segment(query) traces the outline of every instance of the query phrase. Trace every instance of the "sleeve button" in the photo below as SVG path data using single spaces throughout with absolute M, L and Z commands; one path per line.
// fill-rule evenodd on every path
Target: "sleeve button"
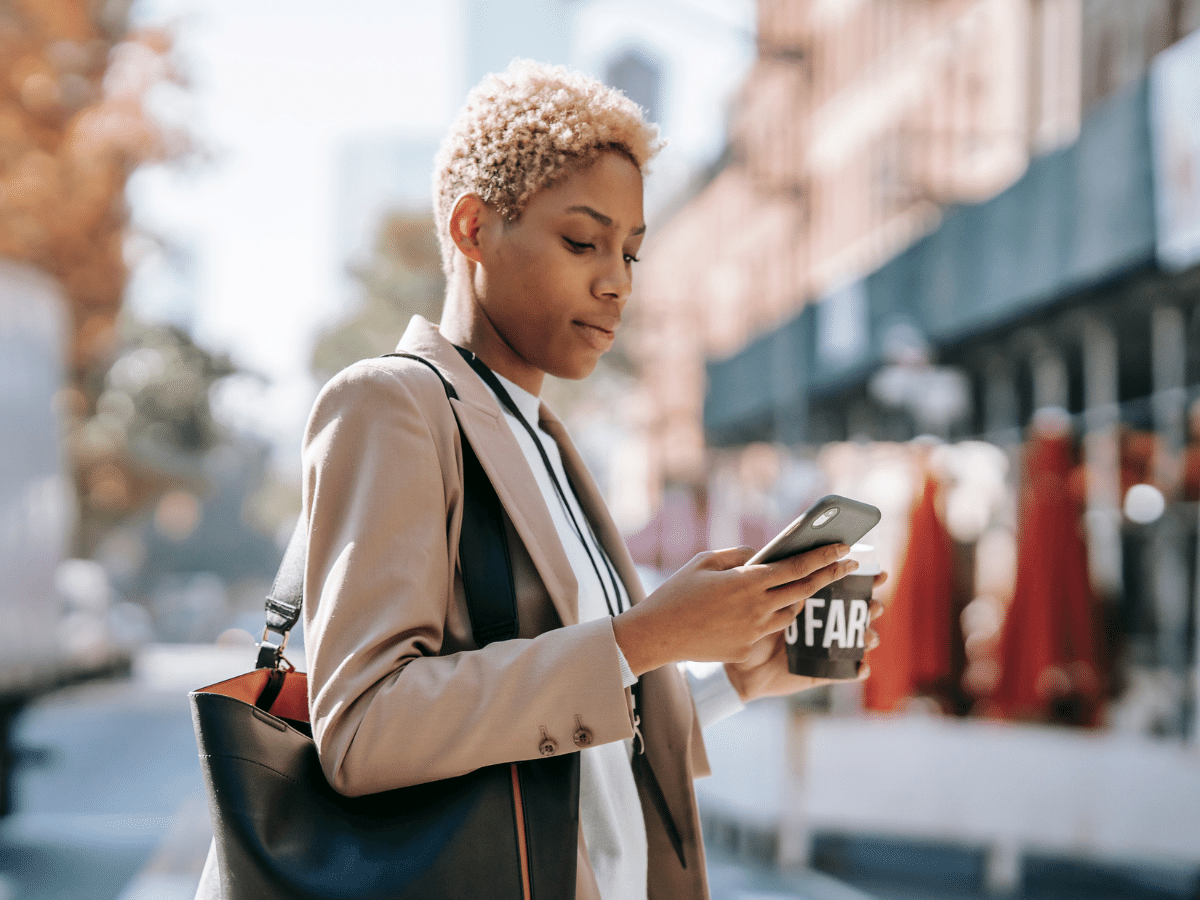
M 574 734 L 574 742 L 577 747 L 582 748 L 590 746 L 593 741 L 593 737 L 592 733 L 589 729 L 580 727 Z
M 552 739 L 546 738 L 548 739 L 543 740 L 539 746 L 539 750 L 542 756 L 551 756 L 557 751 L 557 743 Z

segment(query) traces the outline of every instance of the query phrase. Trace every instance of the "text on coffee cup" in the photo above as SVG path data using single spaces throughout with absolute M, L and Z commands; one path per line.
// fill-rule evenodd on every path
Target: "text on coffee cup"
M 825 620 L 818 616 L 827 603 L 826 598 L 810 597 L 805 603 L 803 614 L 805 645 L 809 647 L 817 646 L 818 631 L 824 630 L 819 644 L 825 648 L 831 648 L 835 643 L 841 649 L 865 647 L 865 631 L 868 623 L 869 605 L 868 600 L 834 598 L 828 602 L 829 608 Z M 796 644 L 799 638 L 799 616 L 785 629 L 785 639 L 788 644 Z M 845 609 L 849 602 L 849 615 Z

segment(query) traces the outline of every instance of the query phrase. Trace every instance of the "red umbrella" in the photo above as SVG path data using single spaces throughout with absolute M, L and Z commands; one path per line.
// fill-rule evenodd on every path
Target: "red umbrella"
M 1000 646 L 1001 678 L 992 697 L 994 712 L 1007 717 L 1094 726 L 1099 712 L 1100 687 L 1096 612 L 1090 586 L 1079 502 L 1070 490 L 1069 478 L 1074 462 L 1070 435 L 1061 428 L 1040 427 L 1026 448 L 1025 476 L 1020 499 L 1020 517 L 1017 538 L 1017 570 L 1013 598 L 1007 614 Z
M 1191 502 L 1200 501 L 1200 398 L 1192 403 L 1189 413 L 1189 442 L 1185 452 L 1183 475 L 1182 499 Z
M 953 608 L 953 565 L 952 542 L 937 512 L 939 484 L 930 472 L 925 473 L 923 489 L 914 504 L 907 547 L 886 613 L 875 625 L 880 637 L 880 644 L 870 655 L 871 675 L 864 687 L 864 703 L 870 710 L 891 711 L 905 699 L 917 693 L 933 692 L 937 684 L 951 674 L 955 619 Z

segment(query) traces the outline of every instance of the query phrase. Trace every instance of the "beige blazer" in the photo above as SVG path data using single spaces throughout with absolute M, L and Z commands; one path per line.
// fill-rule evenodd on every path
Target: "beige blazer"
M 611 619 L 578 624 L 576 581 L 533 474 L 493 395 L 435 326 L 415 316 L 397 348 L 433 361 L 459 394 L 452 413 L 438 376 L 418 362 L 401 358 L 366 359 L 337 374 L 321 391 L 308 422 L 303 449 L 303 513 L 309 525 L 304 614 L 311 722 L 322 765 L 331 783 L 344 794 L 359 795 L 457 775 L 491 764 L 538 758 L 545 736 L 564 754 L 577 751 L 573 737 L 581 723 L 599 744 L 632 736 L 630 692 L 623 688 Z M 670 666 L 644 675 L 642 723 L 648 758 L 683 842 L 685 866 L 680 864 L 660 815 L 639 780 L 650 853 L 649 896 L 654 900 L 707 897 L 705 862 L 691 778 L 709 771 L 689 689 L 677 668 Z M 520 637 L 478 649 L 472 638 L 457 561 L 462 502 L 460 423 L 504 506 L 519 610 Z M 644 597 L 634 565 L 597 488 L 561 425 L 543 405 L 540 424 L 555 438 L 583 509 L 635 603 Z M 578 898 L 599 898 L 580 833 Z

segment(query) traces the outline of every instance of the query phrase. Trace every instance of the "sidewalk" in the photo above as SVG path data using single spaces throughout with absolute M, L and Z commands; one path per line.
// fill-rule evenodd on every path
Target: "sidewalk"
M 925 897 L 1022 896 L 1110 898 L 1192 898 L 1200 886 L 1200 749 L 1182 742 L 1138 736 L 916 715 L 888 717 L 793 716 L 784 701 L 762 701 L 710 728 L 705 737 L 715 775 L 696 784 L 709 844 L 766 865 L 815 865 L 883 897 L 907 896 L 888 887 L 926 879 Z M 1103 885 L 1074 893 L 1074 885 Z

